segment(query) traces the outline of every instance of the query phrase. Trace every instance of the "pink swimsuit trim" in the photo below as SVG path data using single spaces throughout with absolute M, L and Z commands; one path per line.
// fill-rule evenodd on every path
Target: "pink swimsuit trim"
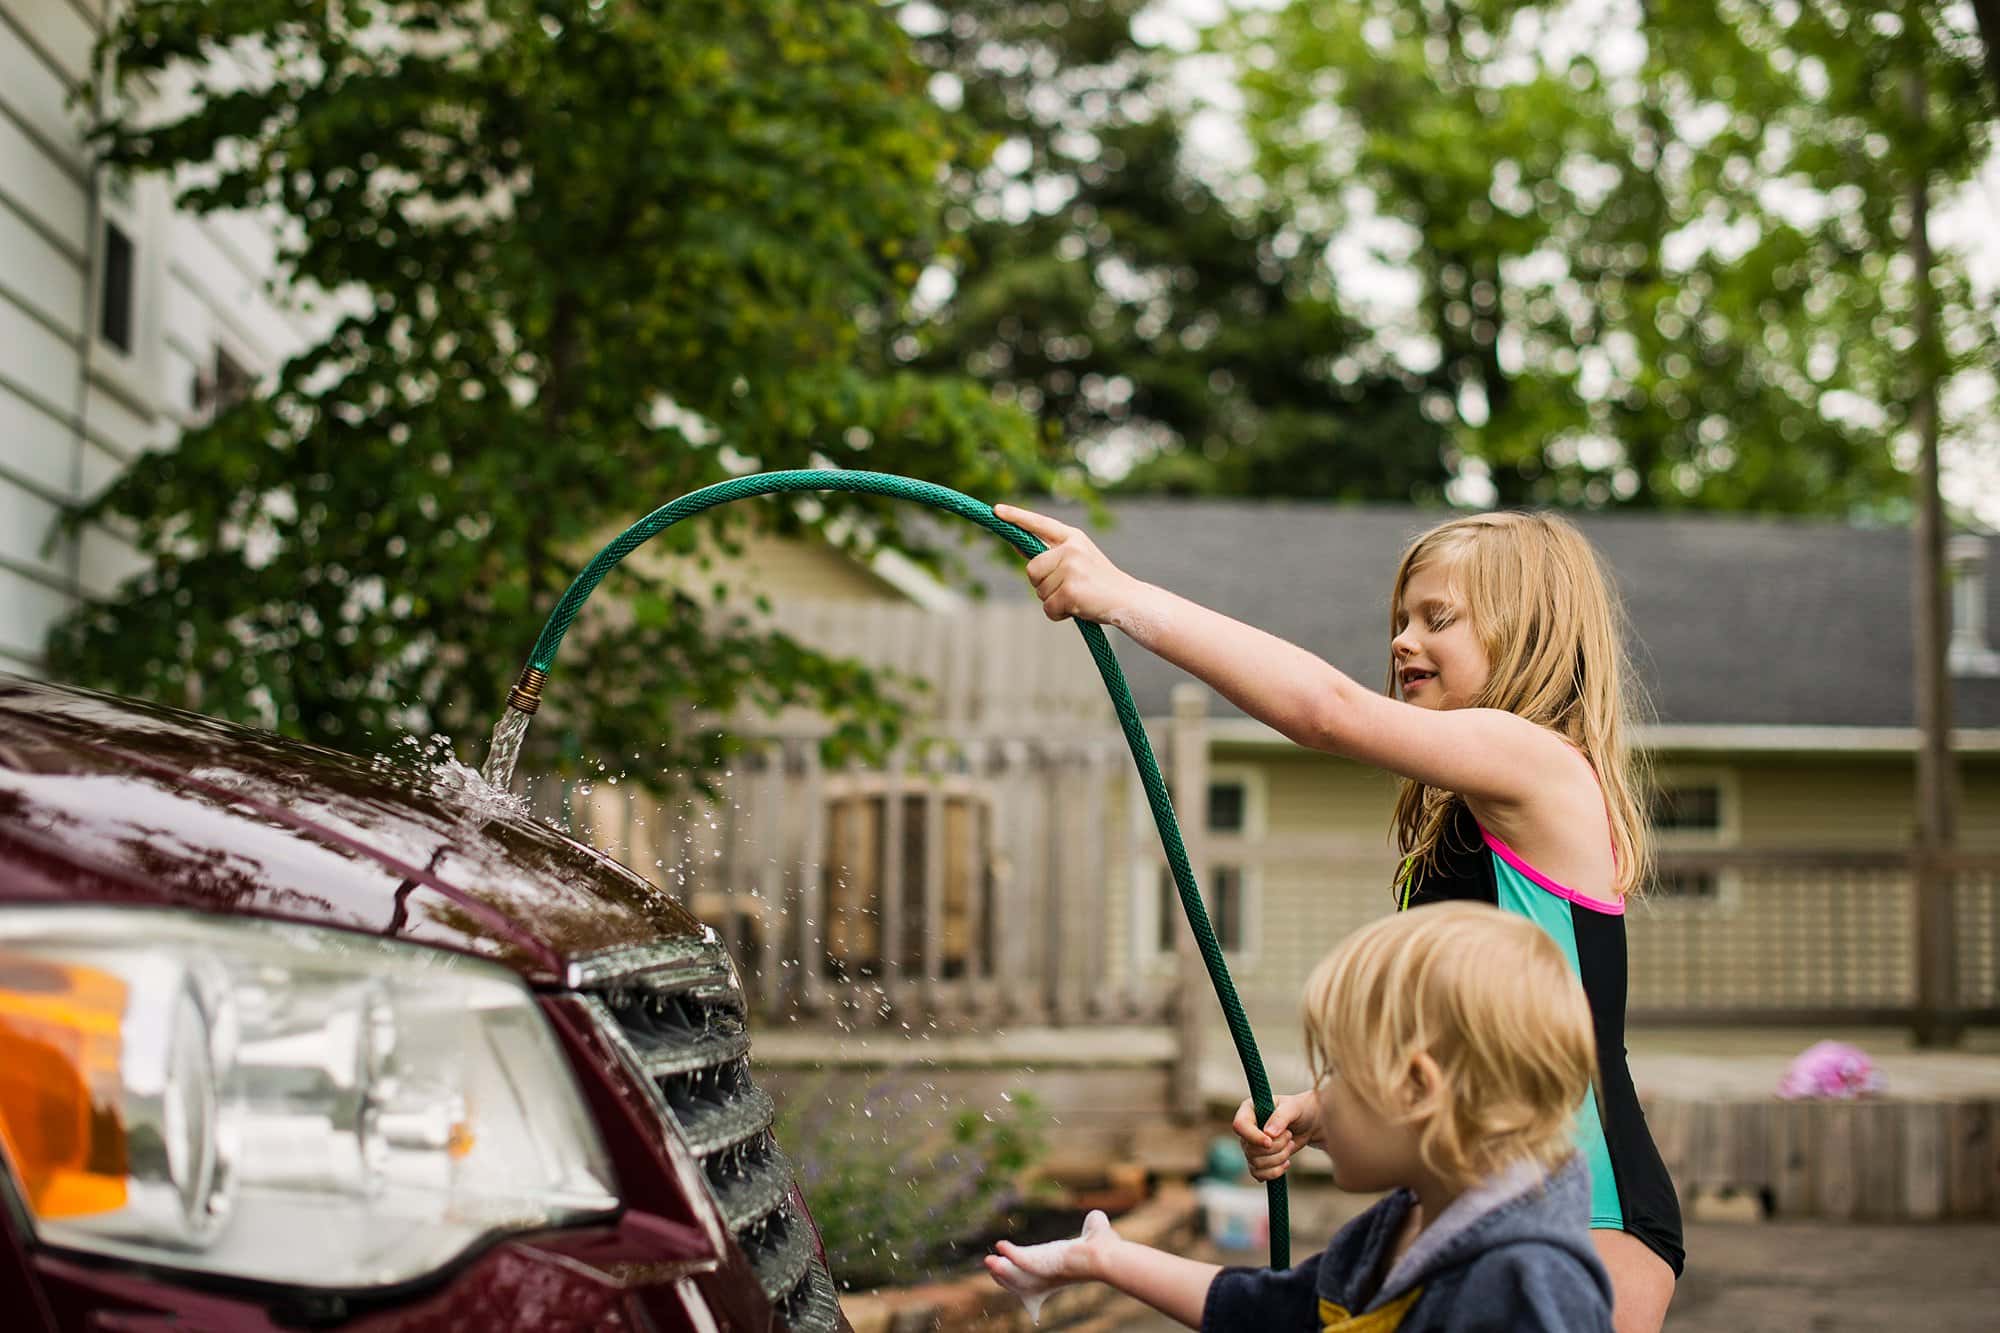
M 1489 847 L 1513 868 L 1529 880 L 1560 898 L 1605 915 L 1624 915 L 1625 909 L 1623 901 L 1607 902 L 1568 888 L 1545 876 L 1520 857 L 1502 840 L 1480 826 L 1482 836 Z

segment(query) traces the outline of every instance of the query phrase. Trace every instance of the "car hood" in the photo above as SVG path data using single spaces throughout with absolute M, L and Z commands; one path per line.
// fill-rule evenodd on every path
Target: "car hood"
M 332 926 L 440 946 L 501 960 L 538 985 L 559 984 L 571 962 L 595 952 L 705 933 L 699 922 L 665 891 L 604 854 L 562 835 L 459 764 L 357 758 L 187 712 L 0 674 L 0 906 L 55 901 L 174 907 Z

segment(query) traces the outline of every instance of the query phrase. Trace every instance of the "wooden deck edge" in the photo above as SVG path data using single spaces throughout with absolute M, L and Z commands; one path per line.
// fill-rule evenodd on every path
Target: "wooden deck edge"
M 1784 1100 L 1774 1096 L 1689 1099 L 1655 1096 L 1646 1100 L 1648 1123 L 1685 1208 L 1715 1196 L 1754 1196 L 1762 1213 L 1775 1218 L 1887 1222 L 1969 1221 L 2000 1218 L 2000 1096 L 1941 1094 L 1929 1097 Z
M 1174 1065 L 1177 1049 L 1174 1029 L 1163 1027 L 1106 1027 L 1018 1028 L 987 1034 L 918 1035 L 882 1032 L 830 1034 L 822 1030 L 765 1029 L 753 1033 L 752 1058 L 755 1065 L 782 1068 L 1083 1068 L 1154 1067 Z

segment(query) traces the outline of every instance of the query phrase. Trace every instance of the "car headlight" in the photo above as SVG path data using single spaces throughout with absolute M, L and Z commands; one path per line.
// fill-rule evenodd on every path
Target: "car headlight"
M 526 988 L 507 970 L 479 960 L 333 930 L 139 910 L 32 908 L 0 912 L 0 1144 L 43 1243 L 181 1268 L 291 1285 L 349 1288 L 401 1282 L 433 1271 L 491 1233 L 556 1225 L 617 1207 L 606 1156 L 565 1061 Z

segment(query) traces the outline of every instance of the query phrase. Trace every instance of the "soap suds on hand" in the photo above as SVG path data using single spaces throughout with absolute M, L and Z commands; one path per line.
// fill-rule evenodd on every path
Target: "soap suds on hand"
M 998 1284 L 1021 1300 L 1032 1321 L 1039 1326 L 1039 1313 L 1045 1300 L 1057 1289 L 1080 1279 L 1064 1276 L 1070 1250 L 1098 1233 L 1112 1230 L 1109 1218 L 1101 1211 L 1093 1211 L 1087 1215 L 1078 1237 L 1025 1247 L 1012 1247 L 1013 1257 L 995 1254 L 987 1257 L 987 1269 Z

